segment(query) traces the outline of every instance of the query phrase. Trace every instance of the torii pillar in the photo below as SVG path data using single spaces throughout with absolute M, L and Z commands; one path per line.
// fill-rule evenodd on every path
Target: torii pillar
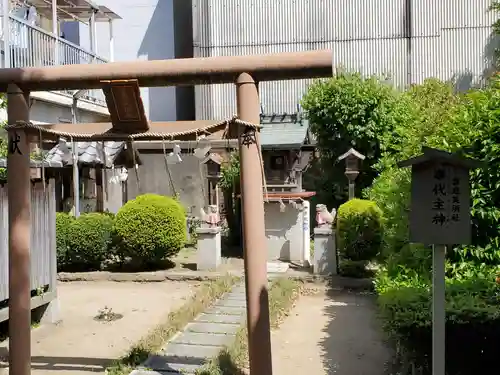
M 29 375 L 31 371 L 31 314 L 30 259 L 30 245 L 31 225 L 30 216 L 31 204 L 30 155 L 29 138 L 24 130 L 9 130 L 7 165 L 8 211 L 9 253 L 9 375 Z M 14 124 L 18 121 L 29 121 L 29 92 L 23 92 L 17 85 L 9 84 L 7 92 L 8 110 L 8 124 Z
M 247 319 L 250 375 L 272 375 L 272 363 L 269 314 L 269 301 L 267 281 L 267 243 L 265 235 L 263 188 L 262 158 L 259 139 L 259 130 L 249 127 L 241 127 L 238 134 L 239 144 L 242 210 L 243 244 L 245 263 L 245 276 L 247 307 Z M 243 73 L 238 76 L 236 83 L 237 95 L 237 110 L 239 119 L 254 124 L 260 124 L 260 110 L 258 86 L 250 74 Z

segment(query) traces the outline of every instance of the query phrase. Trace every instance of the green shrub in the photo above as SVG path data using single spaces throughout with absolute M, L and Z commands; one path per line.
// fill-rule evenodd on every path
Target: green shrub
M 408 217 L 410 206 L 410 198 L 411 174 L 409 168 L 387 168 L 375 179 L 373 185 L 369 189 L 365 190 L 365 194 L 368 199 L 374 201 L 382 211 L 384 219 L 383 246 L 382 255 L 386 256 L 390 254 L 399 252 L 405 246 L 409 243 L 409 226 Z
M 339 207 L 337 218 L 337 230 L 339 253 L 343 258 L 354 261 L 371 260 L 380 252 L 383 236 L 383 221 L 382 212 L 374 202 L 366 200 L 356 199 L 352 199 Z
M 184 245 L 187 239 L 187 233 L 185 211 L 184 207 L 176 199 L 154 194 L 146 194 L 126 203 L 118 212 L 115 218 L 114 231 L 119 240 L 119 253 L 122 260 L 129 257 L 132 261 L 142 264 L 151 264 L 168 258 L 178 253 Z
M 364 278 L 373 276 L 373 272 L 367 269 L 368 261 L 362 260 L 358 261 L 348 260 L 341 260 L 339 268 L 339 274 L 345 277 L 360 278 Z
M 109 214 L 97 213 L 87 213 L 80 216 L 72 221 L 69 226 L 68 235 L 68 250 L 66 256 L 66 266 L 73 270 L 99 270 L 103 261 L 106 259 L 111 241 L 111 236 L 113 225 L 113 219 Z
M 66 213 L 57 212 L 56 215 L 56 245 L 57 263 L 58 269 L 62 270 L 66 267 L 67 263 L 67 255 L 69 246 L 68 237 L 70 229 L 71 223 L 75 220 L 74 217 Z
M 446 281 L 446 360 L 447 374 L 454 375 L 469 375 L 486 373 L 497 361 L 498 336 L 500 338 L 500 285 L 495 282 L 495 269 L 485 268 L 476 272 L 471 272 L 474 268 L 466 268 L 449 275 Z M 401 271 L 397 278 L 388 278 L 385 269 L 377 275 L 376 284 L 380 314 L 386 331 L 396 343 L 403 364 L 415 367 L 419 374 L 431 374 L 430 364 L 432 344 L 432 291 L 429 280 L 419 277 L 417 273 Z

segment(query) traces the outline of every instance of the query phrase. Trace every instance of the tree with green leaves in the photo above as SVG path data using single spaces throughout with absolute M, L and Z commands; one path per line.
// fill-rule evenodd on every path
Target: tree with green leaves
M 389 82 L 376 76 L 364 77 L 360 73 L 340 72 L 328 80 L 320 80 L 311 85 L 302 100 L 302 106 L 305 111 L 310 122 L 311 130 L 316 135 L 320 158 L 304 177 L 304 185 L 316 191 L 318 195 L 317 199 L 322 203 L 336 207 L 347 200 L 347 180 L 344 174 L 346 165 L 337 161 L 338 157 L 353 147 L 366 156 L 361 169 L 356 185 L 358 192 L 371 184 L 376 174 L 372 166 L 379 158 L 382 151 L 380 147 L 379 138 L 382 133 L 391 133 L 397 123 L 404 120 L 406 112 L 401 110 L 402 103 L 400 94 Z
M 240 190 L 240 163 L 238 151 L 233 151 L 229 156 L 228 160 L 221 165 L 221 177 L 219 184 L 223 192 L 224 200 L 224 205 L 226 212 L 226 218 L 229 229 L 229 241 L 231 246 L 239 246 L 241 243 L 241 199 L 239 198 Z
M 500 14 L 500 1 L 493 1 L 490 7 L 490 11 Z M 498 37 L 500 34 L 500 18 L 494 22 L 492 26 L 493 30 L 493 34 L 497 35 Z M 498 49 L 496 51 L 495 49 L 494 63 L 494 67 L 497 68 L 499 67 L 499 57 L 500 57 Z
M 410 201 L 410 174 L 408 170 L 397 168 L 396 162 L 420 154 L 423 145 L 465 155 L 485 162 L 486 168 L 471 171 L 471 212 L 473 235 L 472 246 L 457 247 L 454 259 L 496 264 L 500 264 L 500 235 L 499 231 L 500 215 L 500 87 L 493 80 L 487 88 L 472 90 L 466 94 L 455 93 L 451 84 L 433 79 L 429 79 L 407 91 L 404 96 L 413 103 L 413 122 L 401 123 L 390 132 L 380 136 L 380 145 L 384 151 L 380 160 L 374 167 L 379 174 L 370 188 L 365 190 L 366 197 L 376 202 L 384 211 L 385 220 L 386 252 L 392 254 L 406 250 L 408 243 L 408 217 Z M 453 258 L 453 252 L 448 254 Z
M 400 95 L 406 111 L 405 121 L 401 121 L 393 127 L 391 132 L 380 133 L 378 137 L 382 152 L 380 158 L 373 166 L 377 176 L 370 187 L 363 192 L 367 198 L 376 202 L 383 210 L 386 221 L 385 230 L 386 252 L 391 253 L 400 251 L 409 243 L 408 234 L 408 218 L 410 198 L 410 172 L 406 169 L 397 168 L 397 162 L 420 154 L 422 145 L 452 151 L 458 151 L 468 141 L 470 124 L 450 124 L 461 101 L 461 96 L 456 94 L 451 83 L 447 83 L 434 79 L 429 79 L 420 85 L 416 85 Z

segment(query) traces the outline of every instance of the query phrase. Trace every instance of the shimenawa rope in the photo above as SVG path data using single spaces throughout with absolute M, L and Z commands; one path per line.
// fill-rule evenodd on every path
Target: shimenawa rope
M 196 129 L 192 129 L 184 131 L 167 133 L 150 132 L 150 131 L 132 134 L 123 134 L 110 132 L 104 133 L 94 133 L 90 134 L 58 131 L 50 129 L 44 126 L 36 125 L 28 121 L 18 121 L 14 124 L 9 124 L 5 126 L 5 130 L 17 130 L 32 129 L 47 135 L 70 138 L 94 140 L 107 140 L 120 138 L 124 140 L 139 140 L 143 138 L 157 138 L 161 140 L 166 137 L 178 137 L 190 135 L 194 135 L 205 132 L 225 124 L 227 125 L 232 124 L 240 125 L 256 129 L 260 129 L 261 125 L 243 121 L 234 116 L 232 119 L 209 125 L 205 127 Z

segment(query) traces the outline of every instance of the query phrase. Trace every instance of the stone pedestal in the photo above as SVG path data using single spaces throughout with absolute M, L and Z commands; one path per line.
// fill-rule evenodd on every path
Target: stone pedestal
M 320 275 L 337 274 L 337 259 L 335 237 L 335 233 L 331 227 L 318 227 L 314 229 L 314 249 L 313 272 Z
M 198 238 L 197 241 L 197 270 L 215 270 L 221 263 L 221 227 L 201 227 L 196 230 Z

